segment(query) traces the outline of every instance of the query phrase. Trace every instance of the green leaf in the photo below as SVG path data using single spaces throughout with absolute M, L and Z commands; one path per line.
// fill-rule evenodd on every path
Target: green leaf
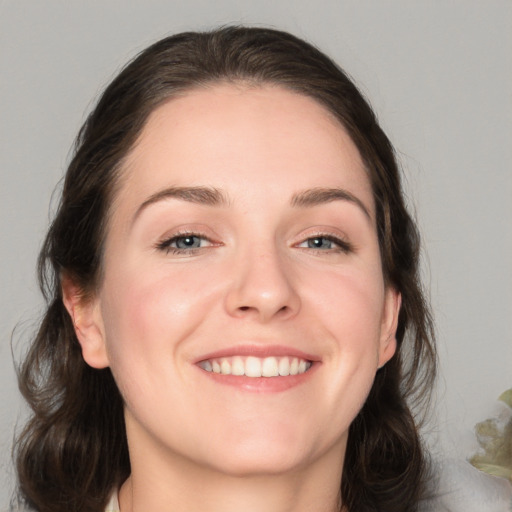
M 506 404 L 511 408 L 512 408 L 512 389 L 508 389 L 500 395 L 499 400 L 503 401 Z
M 504 478 L 508 479 L 512 481 L 512 469 L 507 467 L 490 464 L 476 462 L 472 464 L 477 468 L 477 469 L 486 473 L 493 476 Z

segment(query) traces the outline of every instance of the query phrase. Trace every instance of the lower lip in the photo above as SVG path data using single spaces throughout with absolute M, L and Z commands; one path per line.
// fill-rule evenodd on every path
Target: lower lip
M 318 367 L 320 363 L 313 363 L 311 367 L 304 373 L 292 376 L 260 377 L 251 377 L 219 374 L 214 372 L 208 372 L 198 367 L 202 374 L 220 384 L 236 387 L 243 391 L 259 393 L 273 393 L 282 392 L 303 384 L 309 380 Z

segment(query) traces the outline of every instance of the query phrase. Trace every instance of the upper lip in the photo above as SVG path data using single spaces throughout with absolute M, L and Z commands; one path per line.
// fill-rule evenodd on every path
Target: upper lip
M 283 345 L 255 344 L 246 344 L 240 345 L 232 346 L 214 351 L 203 355 L 196 359 L 195 363 L 202 361 L 213 359 L 217 359 L 225 357 L 244 356 L 251 356 L 260 358 L 271 357 L 283 357 L 287 356 L 300 358 L 309 361 L 316 362 L 320 361 L 320 357 L 316 355 L 308 353 L 298 349 Z

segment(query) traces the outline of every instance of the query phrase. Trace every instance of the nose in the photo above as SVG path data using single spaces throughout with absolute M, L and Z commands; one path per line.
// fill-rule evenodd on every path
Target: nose
M 226 309 L 231 316 L 242 318 L 247 318 L 251 317 L 262 323 L 278 318 L 282 320 L 291 318 L 297 314 L 301 305 L 299 296 L 296 289 L 296 282 L 290 262 L 286 262 L 284 258 L 279 255 L 277 250 L 253 251 L 240 255 L 231 272 L 233 278 L 226 296 Z

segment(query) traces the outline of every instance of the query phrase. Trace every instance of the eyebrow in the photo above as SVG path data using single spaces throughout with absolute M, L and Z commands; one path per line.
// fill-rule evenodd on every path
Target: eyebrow
M 327 203 L 340 200 L 352 203 L 359 207 L 368 219 L 372 220 L 369 209 L 365 205 L 359 198 L 347 190 L 340 188 L 312 188 L 299 192 L 292 197 L 291 203 L 293 207 L 298 207 L 300 208 L 316 206 Z
M 168 199 L 177 199 L 197 204 L 216 207 L 221 206 L 227 206 L 230 202 L 227 196 L 219 189 L 212 187 L 194 186 L 196 187 L 170 187 L 157 192 L 144 201 L 138 208 L 133 217 L 132 224 L 142 212 L 149 206 L 157 202 Z M 292 207 L 299 208 L 305 208 L 317 206 L 336 201 L 347 201 L 357 206 L 365 215 L 370 220 L 372 220 L 369 210 L 359 198 L 347 190 L 340 188 L 322 188 L 318 187 L 301 191 L 293 195 L 290 203 Z
M 208 206 L 224 206 L 230 203 L 224 193 L 218 189 L 211 187 L 205 187 L 200 186 L 196 187 L 170 187 L 157 192 L 144 201 L 138 208 L 133 217 L 132 224 L 141 213 L 144 210 L 149 206 L 157 202 L 168 199 L 175 199 Z

